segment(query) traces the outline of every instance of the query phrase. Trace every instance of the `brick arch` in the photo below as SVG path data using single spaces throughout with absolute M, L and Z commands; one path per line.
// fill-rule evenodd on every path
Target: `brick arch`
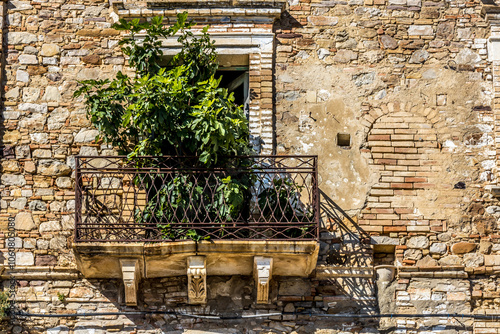
M 427 107 L 423 107 L 419 105 L 415 105 L 395 102 L 395 103 L 382 104 L 376 107 L 369 107 L 369 109 L 362 117 L 362 123 L 364 131 L 365 139 L 375 123 L 379 118 L 390 113 L 396 113 L 405 112 L 420 116 L 425 117 L 431 126 L 436 129 L 439 143 L 441 143 L 450 138 L 451 138 L 450 134 L 446 131 L 444 119 L 435 108 Z
M 445 222 L 438 209 L 434 213 L 430 205 L 438 194 L 436 186 L 439 182 L 442 166 L 441 162 L 442 157 L 440 141 L 447 139 L 446 133 L 438 130 L 445 125 L 438 113 L 429 108 L 415 112 L 419 109 L 395 104 L 389 104 L 374 109 L 368 114 L 371 118 L 364 118 L 370 123 L 365 123 L 366 131 L 366 139 L 365 152 L 370 153 L 369 163 L 370 167 L 377 177 L 367 196 L 366 206 L 362 211 L 360 217 L 360 225 L 369 232 L 377 232 L 382 234 L 397 233 L 424 233 L 442 231 L 445 227 Z

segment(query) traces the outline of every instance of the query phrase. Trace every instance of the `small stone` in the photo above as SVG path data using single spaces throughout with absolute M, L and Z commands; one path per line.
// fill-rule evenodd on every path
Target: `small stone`
M 491 242 L 485 240 L 481 240 L 479 246 L 479 252 L 483 254 L 489 254 L 491 250 L 493 245 Z
M 57 65 L 58 63 L 58 58 L 54 57 L 43 57 L 42 60 L 42 64 L 45 65 Z
M 467 67 L 476 65 L 477 64 L 481 62 L 481 57 L 476 53 L 467 48 L 464 48 L 459 51 L 455 59 L 455 60 L 458 65 L 468 66 Z
M 334 61 L 338 63 L 347 63 L 351 61 L 352 60 L 356 60 L 358 56 L 359 55 L 355 52 L 351 50 L 339 50 L 335 55 L 333 58 Z
M 446 21 L 444 22 L 440 22 L 437 27 L 436 33 L 436 37 L 445 40 L 452 40 L 453 38 L 454 32 L 455 22 L 451 21 Z
M 47 57 L 51 57 L 59 54 L 60 53 L 60 49 L 58 45 L 56 44 L 43 44 L 41 50 L 41 55 Z
M 26 161 L 24 165 L 24 171 L 30 174 L 34 174 L 36 171 L 36 167 L 33 161 Z
M 55 108 L 50 114 L 47 121 L 47 125 L 49 130 L 56 130 L 60 129 L 64 126 L 66 121 L 70 114 L 68 110 L 65 108 Z
M 2 172 L 5 173 L 13 172 L 16 173 L 20 172 L 20 166 L 18 161 L 14 160 L 6 160 L 1 163 L 2 168 Z
M 106 58 L 104 63 L 106 64 L 117 65 L 123 65 L 124 63 L 124 58 L 122 57 L 109 57 L 107 58 Z
M 28 103 L 36 102 L 38 99 L 40 95 L 41 90 L 39 88 L 29 87 L 24 87 L 23 90 L 22 98 L 23 102 L 30 102 Z
M 39 113 L 47 113 L 48 111 L 48 107 L 46 103 L 39 104 L 29 103 L 21 103 L 18 108 L 22 111 L 36 112 Z
M 16 265 L 21 266 L 30 266 L 34 265 L 34 257 L 32 253 L 30 252 L 17 252 L 16 255 Z
M 47 232 L 60 231 L 61 229 L 61 227 L 58 221 L 47 221 L 49 222 L 45 222 L 41 223 L 39 229 L 40 233 Z
M 57 259 L 55 256 L 51 255 L 37 255 L 35 259 L 35 265 L 38 266 L 55 266 L 57 263 Z
M 27 184 L 24 176 L 22 175 L 6 174 L 2 174 L 1 178 L 1 182 L 3 185 L 10 186 L 17 186 L 21 187 Z
M 30 3 L 30 1 L 23 1 L 15 0 L 11 0 L 9 3 L 9 11 L 23 11 L 32 9 L 33 7 Z
M 476 253 L 472 254 L 465 254 L 464 257 L 464 263 L 466 267 L 472 268 L 476 268 L 483 265 L 484 263 L 484 256 L 483 254 L 479 254 Z
M 408 30 L 408 35 L 411 36 L 432 36 L 434 33 L 433 29 L 431 25 L 411 25 Z
M 321 60 L 325 59 L 326 57 L 330 55 L 330 51 L 326 49 L 322 48 L 321 48 L 317 51 L 318 55 L 318 58 Z
M 60 188 L 72 188 L 73 186 L 71 178 L 67 177 L 60 177 L 56 179 L 56 185 Z
M 22 82 L 27 83 L 29 82 L 29 76 L 28 72 L 21 70 L 17 70 L 16 75 L 16 79 L 18 82 Z
M 3 144 L 15 144 L 21 139 L 21 135 L 19 131 L 17 130 L 13 130 L 15 131 L 9 131 L 4 133 L 2 140 Z M 19 146 L 16 146 L 16 150 L 17 148 Z
M 32 238 L 26 238 L 28 239 L 24 239 L 23 247 L 26 249 L 35 249 L 36 247 L 36 239 Z
M 438 266 L 438 262 L 430 256 L 428 255 L 423 258 L 417 261 L 416 266 L 419 267 L 433 267 Z
M 62 326 L 59 326 L 47 329 L 46 333 L 49 334 L 68 334 L 69 332 L 69 327 L 61 325 Z
M 45 92 L 42 98 L 43 101 L 54 102 L 60 102 L 61 98 L 61 95 L 57 87 L 51 86 L 47 86 L 45 90 Z M 69 117 L 69 112 L 68 115 Z
M 460 242 L 455 244 L 451 247 L 451 251 L 455 254 L 463 254 L 472 252 L 476 247 L 477 245 L 473 243 L 465 242 Z
M 91 289 L 89 288 L 88 288 L 81 287 L 71 288 L 69 297 L 72 298 L 92 298 L 94 295 Z
M 338 17 L 320 16 L 309 16 L 306 20 L 314 26 L 333 26 L 337 25 L 339 21 Z
M 412 55 L 409 61 L 410 64 L 420 64 L 425 62 L 429 57 L 429 53 L 425 50 L 416 50 Z
M 393 38 L 387 35 L 382 35 L 379 37 L 380 43 L 384 49 L 395 49 L 399 46 L 398 45 L 397 41 Z
M 52 151 L 48 149 L 37 149 L 32 152 L 32 157 L 35 158 L 51 158 L 52 156 Z
M 74 137 L 74 141 L 77 143 L 89 143 L 94 141 L 97 136 L 98 136 L 99 132 L 98 130 L 91 130 L 81 129 L 79 133 Z
M 82 59 L 83 62 L 87 64 L 95 65 L 99 65 L 102 63 L 101 58 L 97 55 L 92 54 L 90 55 L 84 56 Z
M 405 250 L 404 254 L 404 258 L 410 260 L 415 260 L 413 261 L 419 260 L 421 259 L 423 255 L 421 250 L 411 248 L 413 249 L 409 249 Z
M 447 252 L 447 245 L 443 243 L 433 243 L 430 247 L 430 253 L 433 254 L 439 254 L 443 255 L 444 254 Z
M 46 117 L 42 114 L 31 114 L 30 117 L 23 119 L 19 122 L 20 127 L 31 131 L 35 130 L 40 131 L 44 130 L 44 126 L 46 122 Z
M 406 246 L 410 248 L 428 248 L 429 246 L 429 241 L 427 237 L 423 236 L 414 236 L 416 237 L 412 237 L 407 241 Z
M 65 176 L 71 173 L 71 168 L 65 164 L 60 162 L 61 161 L 53 160 L 41 160 L 39 163 L 38 167 L 39 173 L 42 175 L 53 176 Z
M 28 44 L 33 43 L 38 41 L 37 35 L 26 32 L 9 32 L 7 35 L 7 40 L 9 45 L 24 44 Z
M 19 63 L 25 65 L 34 65 L 38 64 L 38 59 L 36 55 L 32 55 L 22 54 L 24 55 L 20 55 L 18 58 Z
M 5 98 L 9 100 L 16 100 L 19 98 L 20 94 L 20 89 L 19 87 L 15 87 L 7 91 L 7 93 L 5 93 Z
M 101 75 L 101 70 L 96 68 L 87 68 L 83 69 L 77 74 L 76 79 L 79 80 L 99 79 L 99 78 Z
M 438 234 L 437 238 L 438 238 L 439 241 L 446 242 L 451 240 L 451 236 L 450 235 L 446 233 L 441 233 L 443 234 Z
M 62 66 L 69 65 L 76 65 L 80 64 L 80 58 L 78 57 L 61 57 L 61 64 Z M 82 79 L 79 80 L 87 80 L 82 78 Z
M 29 209 L 32 211 L 46 211 L 47 209 L 47 205 L 43 202 L 39 200 L 34 200 L 29 203 Z
M 20 198 L 13 200 L 10 204 L 11 207 L 19 210 L 23 210 L 25 207 L 27 203 L 27 199 L 23 197 L 21 198 Z
M 49 242 L 47 240 L 39 239 L 37 241 L 37 248 L 43 250 L 47 250 L 49 246 Z
M 66 237 L 64 237 L 58 236 L 60 237 L 55 237 L 50 240 L 49 244 L 49 248 L 52 249 L 58 249 L 58 250 L 67 248 L 67 242 Z
M 309 281 L 304 279 L 296 278 L 292 279 L 282 282 L 280 282 L 279 287 L 279 295 L 283 295 L 304 296 L 311 296 L 311 286 Z
M 287 303 L 285 307 L 284 308 L 284 312 L 290 313 L 295 312 L 295 307 L 293 303 Z
M 48 134 L 46 133 L 32 133 L 31 135 L 30 133 L 30 138 L 33 143 L 40 144 L 44 144 L 48 143 Z
M 449 255 L 442 258 L 438 261 L 441 266 L 451 266 L 460 265 L 461 263 L 461 259 L 459 256 L 455 255 Z
M 16 216 L 15 222 L 16 226 L 16 230 L 30 231 L 36 227 L 35 223 L 33 220 L 33 218 L 29 212 L 19 212 Z

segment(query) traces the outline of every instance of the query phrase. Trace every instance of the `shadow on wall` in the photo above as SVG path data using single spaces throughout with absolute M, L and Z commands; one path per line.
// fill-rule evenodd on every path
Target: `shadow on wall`
M 374 313 L 380 311 L 377 299 L 377 291 L 372 269 L 373 261 L 373 252 L 370 242 L 370 235 L 360 228 L 354 219 L 353 219 L 323 191 L 320 189 L 320 215 L 323 222 L 322 231 L 320 238 L 320 250 L 317 274 L 318 283 L 317 292 L 322 296 L 324 309 L 328 314 L 359 314 Z M 324 273 L 320 273 L 322 265 L 326 268 Z
M 330 265 L 334 265 L 354 267 L 371 267 L 373 263 L 373 252 L 370 243 L 370 235 L 366 232 L 339 206 L 324 192 L 320 188 L 320 216 L 323 221 L 322 229 L 328 231 L 321 233 L 320 238 L 321 245 L 318 263 L 325 263 Z

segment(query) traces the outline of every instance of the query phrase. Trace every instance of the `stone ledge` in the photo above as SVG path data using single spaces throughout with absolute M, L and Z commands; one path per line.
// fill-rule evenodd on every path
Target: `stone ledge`
M 316 268 L 316 273 L 315 277 L 318 279 L 323 279 L 345 277 L 368 278 L 374 278 L 374 269 L 371 267 L 349 267 L 329 266 L 321 265 Z
M 186 275 L 188 257 L 197 255 L 206 257 L 207 275 L 252 275 L 255 256 L 273 257 L 273 275 L 282 276 L 295 276 L 306 277 L 310 275 L 316 266 L 319 248 L 318 241 L 272 241 L 258 240 L 252 241 L 244 240 L 215 240 L 213 241 L 202 241 L 197 244 L 193 241 L 166 242 L 156 243 L 93 243 L 81 242 L 73 244 L 78 268 L 86 278 L 121 278 L 121 272 L 119 260 L 125 258 L 134 258 L 139 259 L 139 269 L 141 276 L 146 278 L 180 276 Z
M 6 267 L 3 268 L 0 272 L 1 273 L 0 278 L 4 280 L 8 280 L 9 278 L 13 277 L 19 280 L 72 280 L 80 278 L 80 273 L 76 268 L 54 267 L 27 267 L 17 266 L 12 270 Z

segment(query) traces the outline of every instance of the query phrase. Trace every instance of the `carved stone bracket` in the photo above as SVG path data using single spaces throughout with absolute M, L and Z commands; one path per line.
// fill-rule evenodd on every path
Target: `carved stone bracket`
M 189 304 L 205 304 L 207 298 L 206 275 L 206 258 L 203 256 L 192 256 L 187 258 L 187 265 L 188 287 L 188 300 Z
M 257 304 L 269 304 L 269 293 L 270 281 L 272 277 L 272 273 L 273 259 L 264 257 L 254 257 L 254 272 L 255 284 L 257 288 Z
M 141 278 L 139 267 L 139 259 L 120 259 L 122 274 L 125 290 L 125 299 L 126 305 L 131 306 L 137 306 L 137 297 L 138 285 Z

